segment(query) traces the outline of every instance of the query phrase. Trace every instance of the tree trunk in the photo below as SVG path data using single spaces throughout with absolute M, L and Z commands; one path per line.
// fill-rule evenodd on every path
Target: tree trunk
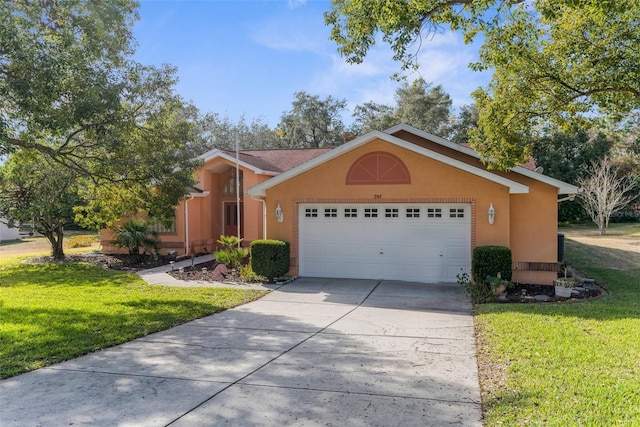
M 52 256 L 55 260 L 59 260 L 64 259 L 65 255 L 63 249 L 63 229 L 61 225 L 54 230 L 50 231 L 45 234 L 51 245 L 52 251 Z

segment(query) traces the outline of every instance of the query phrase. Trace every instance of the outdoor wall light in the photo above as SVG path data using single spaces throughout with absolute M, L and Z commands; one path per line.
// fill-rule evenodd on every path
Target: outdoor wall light
M 494 209 L 492 202 L 488 210 L 488 220 L 489 224 L 494 224 L 495 216 L 495 207 Z
M 279 203 L 278 204 L 275 211 L 275 212 L 278 222 L 281 223 L 283 222 L 283 212 L 281 207 Z

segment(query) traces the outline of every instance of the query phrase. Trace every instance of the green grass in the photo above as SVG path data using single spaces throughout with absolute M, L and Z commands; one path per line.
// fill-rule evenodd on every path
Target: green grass
M 65 360 L 103 348 L 118 344 L 250 301 L 261 296 L 266 292 L 220 288 L 179 288 L 148 285 L 134 274 L 109 271 L 83 263 L 55 264 L 20 264 L 18 256 L 0 260 L 0 378 L 5 378 Z
M 526 305 L 508 304 L 490 304 L 477 306 L 477 329 L 479 336 L 479 363 L 486 425 L 605 426 L 640 425 L 640 263 L 626 270 L 611 268 L 610 260 L 623 255 L 619 250 L 598 248 L 566 240 L 566 257 L 568 262 L 603 284 L 610 293 L 607 297 L 587 303 Z

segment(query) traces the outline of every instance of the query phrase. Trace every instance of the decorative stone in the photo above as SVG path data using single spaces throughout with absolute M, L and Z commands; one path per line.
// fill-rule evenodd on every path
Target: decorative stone
M 553 300 L 553 298 L 547 295 L 537 295 L 533 298 L 537 301 L 542 302 L 548 302 Z
M 584 285 L 589 284 L 595 284 L 595 280 L 591 278 L 583 278 L 582 280 L 582 284 Z
M 223 281 L 229 273 L 227 267 L 223 264 L 218 264 L 215 268 L 213 273 L 216 281 Z
M 575 287 L 574 290 L 581 292 L 585 291 L 586 289 L 583 287 Z

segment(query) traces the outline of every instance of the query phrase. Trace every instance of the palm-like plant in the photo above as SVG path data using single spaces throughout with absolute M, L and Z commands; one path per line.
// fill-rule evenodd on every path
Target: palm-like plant
M 127 248 L 130 255 L 140 255 L 140 249 L 142 248 L 145 255 L 148 251 L 157 252 L 159 243 L 156 232 L 143 220 L 130 219 L 122 224 L 112 228 L 116 235 L 116 240 L 112 243 L 119 247 Z
M 221 250 L 214 253 L 217 262 L 224 264 L 230 269 L 238 269 L 243 259 L 248 256 L 248 250 L 239 246 L 243 239 L 233 236 L 227 236 L 221 235 L 218 241 L 222 246 Z

